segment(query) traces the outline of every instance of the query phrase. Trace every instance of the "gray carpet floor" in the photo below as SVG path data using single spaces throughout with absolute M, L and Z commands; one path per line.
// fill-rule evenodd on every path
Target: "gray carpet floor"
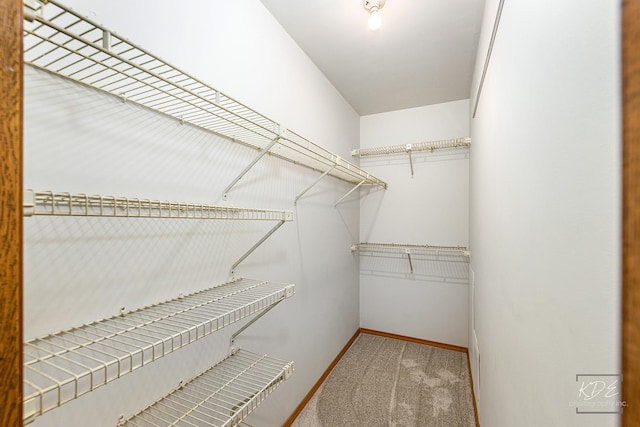
M 475 421 L 466 353 L 367 334 L 361 334 L 339 362 L 292 425 L 292 427 L 374 427 L 378 426 L 401 427 L 475 427 Z

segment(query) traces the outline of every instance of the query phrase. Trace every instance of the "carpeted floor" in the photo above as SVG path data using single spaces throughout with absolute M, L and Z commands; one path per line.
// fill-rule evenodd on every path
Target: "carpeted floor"
M 475 427 L 475 422 L 467 360 L 465 353 L 368 334 L 361 334 L 339 362 L 292 425 L 292 427 L 432 427 Z

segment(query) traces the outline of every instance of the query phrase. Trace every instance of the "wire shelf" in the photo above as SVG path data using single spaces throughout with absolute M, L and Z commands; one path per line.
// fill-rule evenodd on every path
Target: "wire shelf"
M 443 149 L 447 149 L 466 148 L 470 147 L 471 142 L 471 138 L 465 137 L 466 138 L 448 139 L 435 141 L 406 144 L 383 147 L 366 148 L 360 149 L 355 149 L 351 151 L 352 156 L 360 157 L 381 155 L 385 155 L 424 151 L 432 151 Z
M 329 175 L 345 181 L 387 187 L 386 183 L 318 145 L 289 130 L 285 131 L 278 123 L 208 85 L 112 32 L 54 1 L 39 2 L 29 0 L 30 6 L 25 7 L 24 38 L 24 57 L 25 63 L 147 107 L 185 122 L 195 125 L 259 150 L 266 148 L 272 140 L 278 139 L 277 143 L 269 149 L 269 154 L 323 172 L 330 170 Z
M 454 256 L 469 257 L 470 255 L 467 247 L 461 246 L 448 246 L 426 245 L 401 244 L 391 243 L 369 243 L 365 242 L 352 245 L 350 250 L 354 251 L 387 254 L 401 254 L 422 253 L 435 255 Z
M 368 254 L 374 257 L 382 257 L 397 260 L 404 258 L 408 261 L 409 273 L 413 276 L 416 272 L 416 261 L 423 263 L 427 263 L 429 267 L 427 275 L 436 275 L 444 278 L 449 276 L 457 270 L 464 273 L 467 277 L 456 277 L 459 279 L 468 279 L 468 272 L 464 269 L 453 268 L 449 267 L 444 269 L 437 264 L 468 262 L 470 254 L 467 248 L 463 246 L 447 246 L 425 245 L 402 244 L 388 243 L 359 243 L 351 246 L 353 252 L 357 251 L 362 254 Z M 425 275 L 420 267 L 417 274 Z
M 233 220 L 272 220 L 289 221 L 293 220 L 293 211 L 287 211 L 230 207 L 211 205 L 110 196 L 62 193 L 56 193 L 49 191 L 36 192 L 32 190 L 25 190 L 24 197 L 24 216 L 38 215 L 122 217 L 204 219 Z
M 93 390 L 176 350 L 255 313 L 267 309 L 294 294 L 294 285 L 268 282 L 249 279 L 239 279 L 205 290 L 71 329 L 28 341 L 24 345 L 24 419 L 29 420 Z
M 288 362 L 242 350 L 237 350 L 229 356 L 206 371 L 127 420 L 122 421 L 119 426 L 143 427 L 200 426 L 229 427 L 237 426 L 279 385 L 293 373 L 293 362 Z

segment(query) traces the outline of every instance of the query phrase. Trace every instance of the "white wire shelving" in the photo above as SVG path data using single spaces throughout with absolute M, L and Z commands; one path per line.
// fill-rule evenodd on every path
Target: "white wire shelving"
M 274 390 L 293 373 L 293 363 L 240 349 L 234 351 L 226 358 L 211 368 L 130 418 L 122 421 L 118 426 L 143 427 L 196 426 L 230 427 L 237 426 Z
M 294 294 L 294 285 L 246 279 L 237 279 L 226 283 L 198 292 L 87 324 L 28 341 L 24 345 L 24 415 L 25 423 L 42 414 L 93 390 L 210 334 L 256 313 L 267 310 Z
M 417 251 L 428 253 L 455 256 L 463 256 L 468 257 L 470 254 L 467 247 L 463 246 L 449 246 L 427 245 L 404 244 L 390 243 L 371 243 L 365 242 L 361 243 L 358 243 L 351 246 L 351 251 L 367 252 L 390 253 L 403 253 Z
M 445 149 L 449 150 L 456 149 L 462 149 L 469 148 L 471 144 L 471 137 L 462 137 L 464 138 L 449 139 L 398 145 L 379 147 L 355 149 L 351 151 L 352 156 L 357 157 L 364 157 L 401 154 L 405 153 L 409 156 L 409 160 L 412 177 L 414 174 L 412 152 L 420 152 L 427 151 L 432 152 Z
M 40 215 L 51 216 L 88 216 L 142 218 L 173 218 L 196 219 L 238 220 L 268 220 L 289 221 L 293 220 L 293 211 L 243 208 L 191 203 L 110 196 L 75 194 L 60 192 L 24 190 L 24 216 Z
M 223 206 L 122 197 L 79 194 L 73 194 L 66 192 L 39 191 L 25 190 L 23 198 L 23 213 L 25 217 L 38 216 L 70 216 L 136 218 L 159 218 L 213 220 L 263 220 L 278 221 L 275 225 L 231 266 L 230 271 L 231 277 L 235 272 L 236 267 L 252 253 L 286 222 L 293 221 L 293 211 L 229 207 Z
M 53 0 L 44 1 L 26 0 L 25 5 L 24 42 L 24 61 L 32 66 L 117 96 L 175 118 L 183 122 L 192 124 L 256 149 L 260 152 L 254 160 L 224 191 L 225 196 L 250 168 L 266 153 L 357 185 L 374 185 L 386 188 L 387 184 L 351 163 L 254 110 L 94 22 Z
M 414 261 L 411 255 L 431 256 L 438 260 L 449 260 L 458 259 L 462 261 L 468 261 L 470 254 L 467 247 L 461 246 L 448 246 L 426 245 L 386 243 L 369 243 L 365 242 L 352 245 L 351 252 L 367 253 L 380 256 L 389 255 L 406 255 L 409 265 L 411 274 L 414 274 Z
M 360 157 L 395 154 L 411 152 L 426 151 L 433 151 L 443 149 L 468 148 L 471 144 L 471 140 L 468 136 L 464 138 L 449 139 L 409 144 L 396 145 L 392 146 L 367 148 L 355 149 L 351 151 L 351 154 L 356 157 Z

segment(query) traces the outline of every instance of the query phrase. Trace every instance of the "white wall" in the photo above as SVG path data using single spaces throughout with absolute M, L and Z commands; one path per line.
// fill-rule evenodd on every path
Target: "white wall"
M 281 425 L 359 326 L 358 267 L 349 245 L 359 237 L 359 205 L 356 196 L 335 208 L 332 203 L 352 186 L 332 178 L 326 178 L 293 207 L 294 196 L 316 179 L 319 173 L 273 158 L 264 158 L 231 192 L 227 201 L 221 199 L 222 190 L 253 157 L 255 152 L 204 131 L 27 67 L 25 78 L 25 188 L 293 210 L 297 221 L 286 224 L 238 268 L 236 276 L 296 284 L 296 295 L 273 310 L 240 337 L 236 345 L 295 361 L 296 372 L 251 416 L 250 425 Z M 227 281 L 230 265 L 271 227 L 272 223 L 33 217 L 25 219 L 25 339 L 116 314 L 121 306 L 133 309 Z M 183 1 L 178 8 L 174 2 L 73 1 L 67 3 L 113 30 L 314 141 L 348 158 L 350 148 L 358 145 L 359 123 L 357 115 L 257 0 L 225 1 Z M 114 426 L 121 414 L 129 416 L 221 358 L 229 349 L 229 335 L 242 324 L 234 325 L 38 418 L 32 426 Z
M 546 0 L 534 2 L 505 2 L 493 53 L 475 119 L 471 123 L 472 146 L 470 164 L 470 234 L 471 266 L 475 274 L 475 326 L 480 354 L 480 369 L 473 372 L 474 380 L 480 384 L 479 407 L 481 425 L 493 427 L 510 426 L 614 426 L 619 422 L 617 415 L 577 415 L 574 402 L 579 398 L 576 374 L 619 374 L 620 234 L 620 121 L 619 18 L 620 2 L 604 0 L 586 2 L 577 0 L 561 2 Z M 498 0 L 487 2 L 471 102 L 473 106 Z
M 431 153 L 413 152 L 414 176 L 411 176 L 409 161 L 407 154 L 376 157 L 362 157 L 360 164 L 365 170 L 387 181 L 390 187 L 385 191 L 371 190 L 361 201 L 361 215 L 360 236 L 362 242 L 467 246 L 468 239 L 468 150 L 444 150 Z M 402 254 L 394 257 L 360 254 L 360 322 L 362 327 L 467 347 L 468 297 L 467 264 L 463 258 L 435 262 L 413 253 L 415 272 L 411 275 L 407 257 Z M 463 100 L 446 103 L 360 117 L 360 148 L 367 148 L 463 137 L 469 134 L 468 119 L 469 101 Z

